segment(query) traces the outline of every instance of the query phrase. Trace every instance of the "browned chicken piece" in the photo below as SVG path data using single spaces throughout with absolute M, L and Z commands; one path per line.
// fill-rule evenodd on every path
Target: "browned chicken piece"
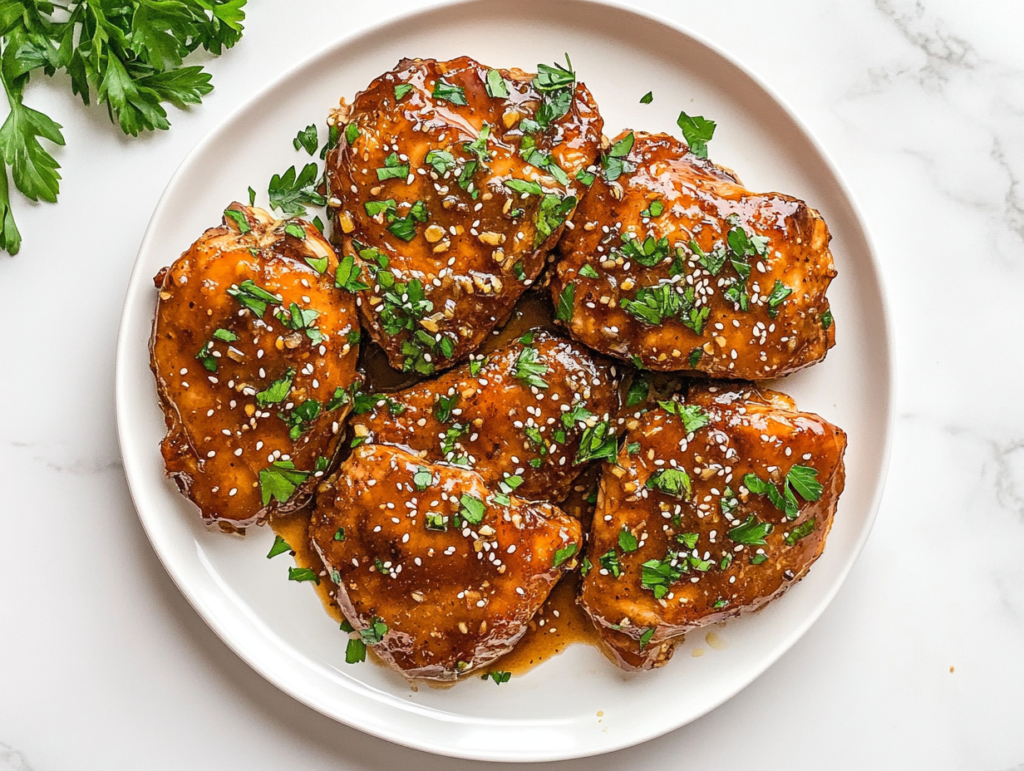
M 517 70 L 494 70 L 464 57 L 450 61 L 404 60 L 375 81 L 332 118 L 342 127 L 339 144 L 326 158 L 329 201 L 345 255 L 353 255 L 359 274 L 348 286 L 359 294 L 363 323 L 395 368 L 429 374 L 465 358 L 509 315 L 517 299 L 537 277 L 585 187 L 576 177 L 598 158 L 603 123 L 591 95 L 568 68 L 541 66 L 537 76 Z
M 357 398 L 355 412 L 369 411 L 352 419 L 355 434 L 367 442 L 407 447 L 429 462 L 441 462 L 473 468 L 489 488 L 530 500 L 561 501 L 585 465 L 586 453 L 579 464 L 581 436 L 617 412 L 616 368 L 591 356 L 582 346 L 538 329 L 484 359 L 478 359 L 435 379 L 392 394 Z
M 209 229 L 169 268 L 162 270 L 155 279 L 159 292 L 151 344 L 151 362 L 168 430 L 161 447 L 168 475 L 199 508 L 204 520 L 230 532 L 264 522 L 272 511 L 286 512 L 306 501 L 338 449 L 341 423 L 351 407 L 351 387 L 359 378 L 356 372 L 358 321 L 352 297 L 334 287 L 337 257 L 317 228 L 300 220 L 276 221 L 265 211 L 232 203 L 219 227 Z
M 719 382 L 693 387 L 685 403 L 672 401 L 639 417 L 639 426 L 628 432 L 616 465 L 605 467 L 589 541 L 581 601 L 614 659 L 623 669 L 647 669 L 665 664 L 681 636 L 689 630 L 759 609 L 799 581 L 822 552 L 844 484 L 845 433 L 814 414 L 798 412 L 789 397 L 752 386 Z
M 690 153 L 686 145 L 668 135 L 628 132 L 619 136 L 603 162 L 604 170 L 580 205 L 559 246 L 562 258 L 550 285 L 559 317 L 575 338 L 598 351 L 626 359 L 652 370 L 697 370 L 715 377 L 757 380 L 785 375 L 821 360 L 834 342 L 832 319 L 825 293 L 836 272 L 829 248 L 830 234 L 820 214 L 801 201 L 779 193 L 757 194 L 745 189 L 732 173 Z
M 370 645 L 380 659 L 407 677 L 450 681 L 485 666 L 514 647 L 564 571 L 574 566 L 581 541 L 580 524 L 552 505 L 527 503 L 513 496 L 498 499 L 475 471 L 430 463 L 397 448 L 374 444 L 357 448 L 334 476 L 319 487 L 310 532 L 313 543 L 338 588 L 337 603 L 365 645 Z

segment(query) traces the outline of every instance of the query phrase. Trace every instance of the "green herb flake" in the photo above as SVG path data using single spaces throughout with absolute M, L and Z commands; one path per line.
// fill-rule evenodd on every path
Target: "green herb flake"
M 579 545 L 575 543 L 569 543 L 566 547 L 557 549 L 553 558 L 552 566 L 556 568 L 560 567 L 576 554 Z
M 573 316 L 575 304 L 575 284 L 567 284 L 563 289 L 560 294 L 555 316 L 556 320 L 564 322 L 570 322 Z
M 360 134 L 360 130 L 357 124 L 353 122 L 349 122 L 346 126 L 344 134 L 347 145 L 352 146 Z
M 769 317 L 774 319 L 778 316 L 782 303 L 793 293 L 793 289 L 784 285 L 779 279 L 776 279 L 774 286 L 768 298 L 768 311 Z
M 289 567 L 288 572 L 288 580 L 299 582 L 312 582 L 319 585 L 320 579 L 314 570 L 310 568 L 298 567 Z
M 396 152 L 392 152 L 385 160 L 385 166 L 376 169 L 378 181 L 384 181 L 392 179 L 405 179 L 409 174 L 409 165 L 401 161 Z
M 627 553 L 635 551 L 639 548 L 636 536 L 627 529 L 623 527 L 618 534 L 618 543 L 620 548 Z
M 300 485 L 310 476 L 309 472 L 300 471 L 296 469 L 292 461 L 277 461 L 259 472 L 259 484 L 261 491 L 262 506 L 265 506 L 273 499 L 281 503 L 287 502 L 296 489 Z
M 468 103 L 465 96 L 465 91 L 463 87 L 450 83 L 441 76 L 435 83 L 432 95 L 435 99 L 446 101 L 459 106 L 466 106 Z
M 311 163 L 304 166 L 301 172 L 296 173 L 296 167 L 292 166 L 282 175 L 274 174 L 268 186 L 268 193 L 270 204 L 284 213 L 285 217 L 299 217 L 305 215 L 307 206 L 320 207 L 326 205 L 326 198 L 318 190 L 320 173 L 316 163 Z
M 376 645 L 383 641 L 384 636 L 387 634 L 388 628 L 384 621 L 377 616 L 373 616 L 369 625 L 365 628 L 359 631 L 360 637 L 365 644 L 369 646 Z
M 499 70 L 491 69 L 487 74 L 485 84 L 486 91 L 489 96 L 493 98 L 507 98 L 510 94 L 506 83 Z
M 490 679 L 498 685 L 508 682 L 511 677 L 511 672 L 507 671 L 492 671 L 483 675 L 481 679 L 485 680 Z M 492 72 L 496 72 L 493 69 Z
M 765 522 L 761 522 L 751 513 L 743 523 L 728 530 L 728 537 L 736 543 L 744 545 L 766 545 L 765 537 L 773 531 L 773 524 Z
M 294 369 L 289 368 L 282 377 L 274 381 L 264 390 L 257 393 L 256 398 L 259 407 L 264 408 L 269 405 L 279 403 L 285 400 L 291 391 L 292 383 L 295 373 Z
M 833 316 L 831 310 L 827 310 L 821 314 L 820 319 L 821 326 L 823 330 L 828 330 L 832 326 L 833 322 Z
M 346 533 L 344 527 L 339 527 L 336 531 L 333 537 L 334 541 L 342 542 L 346 540 Z
M 486 506 L 482 500 L 469 494 L 463 494 L 460 498 L 460 509 L 459 513 L 469 524 L 476 525 L 481 524 L 486 510 Z
M 319 148 L 318 130 L 315 124 L 311 124 L 304 129 L 298 132 L 293 141 L 294 150 L 305 149 L 310 156 L 314 156 Z
M 249 233 L 252 229 L 244 213 L 235 209 L 225 209 L 223 213 L 226 218 L 234 222 L 238 227 L 240 233 L 243 234 Z
M 413 483 L 418 491 L 424 491 L 433 483 L 433 475 L 429 470 L 423 467 L 420 467 L 413 476 Z
M 618 438 L 608 421 L 602 421 L 586 429 L 581 437 L 579 449 L 574 462 L 579 464 L 595 460 L 605 460 L 609 462 L 614 462 L 617 456 Z
M 680 499 L 692 497 L 692 488 L 690 478 L 686 471 L 680 468 L 668 468 L 657 471 L 648 478 L 645 486 L 649 489 L 655 489 L 665 494 Z
M 692 154 L 701 158 L 707 158 L 707 144 L 713 137 L 716 127 L 716 123 L 701 116 L 690 116 L 685 112 L 680 112 L 677 123 L 680 128 Z
M 816 525 L 816 519 L 812 518 L 793 528 L 791 532 L 786 535 L 785 540 L 786 544 L 790 546 L 794 545 L 799 541 L 811 534 L 814 530 Z
M 641 212 L 641 217 L 652 218 L 657 218 L 663 213 L 665 208 L 663 203 L 659 200 L 654 200 L 649 204 L 648 208 Z
M 286 540 L 279 535 L 276 535 L 272 547 L 266 556 L 268 560 L 280 554 L 292 551 L 291 547 Z
M 366 645 L 361 639 L 353 638 L 348 641 L 346 652 L 346 664 L 352 664 L 365 662 L 366 658 Z
M 616 181 L 622 174 L 631 172 L 635 170 L 635 164 L 628 161 L 628 156 L 632 149 L 635 141 L 635 134 L 632 131 L 612 146 L 602 161 L 604 177 L 610 182 Z
M 640 100 L 640 104 L 651 104 L 653 100 L 653 92 L 649 90 Z
M 617 579 L 621 574 L 621 565 L 617 553 L 613 549 L 600 556 L 599 561 L 603 569 Z
M 531 387 L 542 389 L 548 389 L 548 383 L 541 377 L 549 371 L 547 364 L 540 360 L 536 348 L 525 346 L 513 366 L 513 375 Z
M 412 91 L 414 87 L 412 84 L 405 83 L 395 85 L 394 90 L 395 101 L 401 101 L 408 93 Z

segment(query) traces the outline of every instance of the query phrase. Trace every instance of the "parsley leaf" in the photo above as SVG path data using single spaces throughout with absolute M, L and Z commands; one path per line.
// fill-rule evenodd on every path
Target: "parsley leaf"
M 577 552 L 578 546 L 576 543 L 569 543 L 566 547 L 557 549 L 553 558 L 552 566 L 556 568 L 560 567 L 570 559 Z
M 249 278 L 237 285 L 233 285 L 226 290 L 227 294 L 235 299 L 240 305 L 251 310 L 262 319 L 268 305 L 280 305 L 282 301 L 280 297 L 269 292 L 256 284 Z
M 507 98 L 510 94 L 506 83 L 499 70 L 490 69 L 487 74 L 485 86 L 487 94 L 493 98 Z
M 457 105 L 466 106 L 468 103 L 465 96 L 465 92 L 464 88 L 450 83 L 442 77 L 435 82 L 432 94 L 434 98 Z
M 414 86 L 408 83 L 394 85 L 394 94 L 396 101 L 402 100 L 409 92 L 413 90 Z
M 529 346 L 525 346 L 513 366 L 513 375 L 530 386 L 543 389 L 548 388 L 548 384 L 541 376 L 547 373 L 549 369 L 546 363 L 539 360 L 539 355 L 536 349 Z
M 574 462 L 578 464 L 594 460 L 602 459 L 613 463 L 617 457 L 618 445 L 618 438 L 608 421 L 602 421 L 586 429 L 580 439 L 580 445 Z
M 302 171 L 297 174 L 295 166 L 289 167 L 283 175 L 274 174 L 269 184 L 268 193 L 270 204 L 281 211 L 287 217 L 296 217 L 305 215 L 307 206 L 324 206 L 327 200 L 316 190 L 318 178 L 318 168 L 314 162 L 303 167 Z
M 728 537 L 735 542 L 744 545 L 762 545 L 766 544 L 765 538 L 774 529 L 772 523 L 760 522 L 755 515 L 751 514 L 747 518 L 743 523 L 728 530 Z
M 409 165 L 401 161 L 395 151 L 385 158 L 384 167 L 376 168 L 376 173 L 379 181 L 385 181 L 391 179 L 405 179 L 409 174 Z
M 618 534 L 618 543 L 620 548 L 627 553 L 635 551 L 639 548 L 637 537 L 624 527 L 623 527 Z
M 560 294 L 555 316 L 556 320 L 564 322 L 570 322 L 573 315 L 575 304 L 575 286 L 572 284 L 567 284 Z
M 610 182 L 617 180 L 624 173 L 629 173 L 635 170 L 635 164 L 629 162 L 627 158 L 633 147 L 635 140 L 635 133 L 631 132 L 612 146 L 602 161 L 604 176 Z
M 786 286 L 777 278 L 768 299 L 768 313 L 771 318 L 777 318 L 782 303 L 794 292 L 791 288 Z
M 358 280 L 361 270 L 360 266 L 356 265 L 354 255 L 346 255 L 341 261 L 336 269 L 335 278 L 335 286 L 344 289 L 349 292 L 354 293 L 369 289 L 368 285 Z
M 468 494 L 463 494 L 460 498 L 460 509 L 459 514 L 469 523 L 473 525 L 478 525 L 482 522 L 486 509 L 484 502 L 480 499 Z
M 485 680 L 489 678 L 493 680 L 497 684 L 501 684 L 509 681 L 511 677 L 511 672 L 507 671 L 492 671 L 483 675 L 481 679 Z
M 679 499 L 689 498 L 692 494 L 691 480 L 686 471 L 680 468 L 669 468 L 659 470 L 648 478 L 646 485 L 647 489 L 656 489 L 666 494 Z
M 282 553 L 291 552 L 291 548 L 287 541 L 279 535 L 276 535 L 274 542 L 269 552 L 266 556 L 268 560 Z
M 785 538 L 786 544 L 792 546 L 813 532 L 816 525 L 816 518 L 812 518 L 795 527 Z
M 579 275 L 587 278 L 594 279 L 598 279 L 599 275 L 595 269 L 589 264 L 585 264 L 579 271 Z
M 707 144 L 713 137 L 716 127 L 716 123 L 701 116 L 690 116 L 685 112 L 680 112 L 677 122 L 689 147 L 692 154 L 701 158 L 707 158 Z
M 294 150 L 305 149 L 310 156 L 314 156 L 319 148 L 318 130 L 315 124 L 311 124 L 304 129 L 299 131 L 293 140 Z
M 292 461 L 277 461 L 259 472 L 259 484 L 261 491 L 262 505 L 266 506 L 272 498 L 282 503 L 287 502 L 298 486 L 302 484 L 309 476 L 309 472 L 297 471 Z

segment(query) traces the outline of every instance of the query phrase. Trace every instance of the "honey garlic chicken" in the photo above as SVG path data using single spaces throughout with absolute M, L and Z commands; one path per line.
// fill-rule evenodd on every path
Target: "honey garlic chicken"
M 475 350 L 495 326 L 507 319 L 517 299 L 537 277 L 585 187 L 577 178 L 598 158 L 603 124 L 591 95 L 568 68 L 541 66 L 537 76 L 517 70 L 494 70 L 464 57 L 450 61 L 406 60 L 376 80 L 333 117 L 340 129 L 338 145 L 325 158 L 330 204 L 345 256 L 340 283 L 359 294 L 359 309 L 366 328 L 396 368 L 426 374 L 449 367 Z
M 409 678 L 451 680 L 487 665 L 515 645 L 563 572 L 574 565 L 581 542 L 580 524 L 549 504 L 529 504 L 513 496 L 495 496 L 477 472 L 448 465 L 432 464 L 401 449 L 379 445 L 359 446 L 335 475 L 319 486 L 310 532 L 313 543 L 338 588 L 337 603 L 360 638 L 349 644 L 369 644 L 380 659 Z
M 635 362 L 651 370 L 697 370 L 715 377 L 757 380 L 785 375 L 821 360 L 835 341 L 832 318 L 825 292 L 836 273 L 829 247 L 830 235 L 822 217 L 803 202 L 779 193 L 757 194 L 746 190 L 732 174 L 691 153 L 683 142 L 666 135 L 629 132 L 619 136 L 604 159 L 602 171 L 576 211 L 573 229 L 565 232 L 558 247 L 562 256 L 550 286 L 559 317 L 575 338 L 598 351 Z
M 183 493 L 197 505 L 205 521 L 227 531 L 244 532 L 245 527 L 263 522 L 272 511 L 287 511 L 308 499 L 315 478 L 322 476 L 339 445 L 341 422 L 350 408 L 352 386 L 358 379 L 356 370 L 358 322 L 352 296 L 333 287 L 337 256 L 315 227 L 300 220 L 276 221 L 262 209 L 233 204 L 224 214 L 223 225 L 208 230 L 170 267 L 156 276 L 159 295 L 150 347 L 151 363 L 168 429 L 161 448 L 167 472 Z
M 356 398 L 356 415 L 352 421 L 356 436 L 370 443 L 404 446 L 428 461 L 466 466 L 476 471 L 490 488 L 531 500 L 561 501 L 591 455 L 594 437 L 618 409 L 616 368 L 591 356 L 584 347 L 539 329 L 531 331 L 512 344 L 435 379 L 392 394 Z
M 790 398 L 752 386 L 715 382 L 693 387 L 685 403 L 673 401 L 641 415 L 627 434 L 616 464 L 604 467 L 588 548 L 580 601 L 614 658 L 624 669 L 646 669 L 662 665 L 670 658 L 675 642 L 689 630 L 761 608 L 802 578 L 823 550 L 844 481 L 845 433 L 816 415 L 798 412 Z

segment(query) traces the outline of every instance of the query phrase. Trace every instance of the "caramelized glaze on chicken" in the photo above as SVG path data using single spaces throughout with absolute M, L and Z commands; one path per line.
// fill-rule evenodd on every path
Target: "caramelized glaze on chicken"
M 161 448 L 168 474 L 199 509 L 205 521 L 229 532 L 263 522 L 272 511 L 289 511 L 309 498 L 314 478 L 321 476 L 338 449 L 341 423 L 350 407 L 350 388 L 357 379 L 356 364 L 358 321 L 351 296 L 334 288 L 335 252 L 314 226 L 299 220 L 275 221 L 266 211 L 234 204 L 225 213 L 222 226 L 208 230 L 173 265 L 156 276 L 159 295 L 151 343 L 151 363 L 168 429 Z
M 600 352 L 628 359 L 654 370 L 695 370 L 715 377 L 756 380 L 786 375 L 821 360 L 834 342 L 834 328 L 825 292 L 836 273 L 829 247 L 829 229 L 818 213 L 796 198 L 776 193 L 760 194 L 747 191 L 732 174 L 689 152 L 685 144 L 669 136 L 632 132 L 620 134 L 605 160 L 605 174 L 599 175 L 560 242 L 561 258 L 550 286 L 561 319 L 575 338 Z
M 798 412 L 789 397 L 743 384 L 730 385 L 720 381 L 693 387 L 685 403 L 677 401 L 647 412 L 627 434 L 616 465 L 605 466 L 587 552 L 590 565 L 579 601 L 597 626 L 613 658 L 625 669 L 646 669 L 666 663 L 677 640 L 689 630 L 761 608 L 801 579 L 823 550 L 844 481 L 845 433 L 816 415 Z
M 451 61 L 404 60 L 357 95 L 349 111 L 339 111 L 340 144 L 327 155 L 327 176 L 337 235 L 358 272 L 345 270 L 350 288 L 358 292 L 363 325 L 386 352 L 393 367 L 428 374 L 465 358 L 509 315 L 517 299 L 537 277 L 584 188 L 575 176 L 596 161 L 603 124 L 589 91 L 568 70 L 547 66 L 538 77 L 518 70 L 492 70 L 466 57 Z
M 367 413 L 353 417 L 354 434 L 367 442 L 403 446 L 432 462 L 444 462 L 473 468 L 490 488 L 498 490 L 503 484 L 522 499 L 558 502 L 567 496 L 570 485 L 585 465 L 576 462 L 582 434 L 613 415 L 618 407 L 617 379 L 614 367 L 591 356 L 585 348 L 544 331 L 531 331 L 509 346 L 448 373 L 405 390 L 379 397 Z
M 410 678 L 453 680 L 487 665 L 515 645 L 563 572 L 575 564 L 581 542 L 580 524 L 549 504 L 527 504 L 514 496 L 498 499 L 475 471 L 429 462 L 398 448 L 376 445 L 358 447 L 335 475 L 320 486 L 310 531 L 312 540 L 338 589 L 337 602 L 354 629 L 383 662 Z

